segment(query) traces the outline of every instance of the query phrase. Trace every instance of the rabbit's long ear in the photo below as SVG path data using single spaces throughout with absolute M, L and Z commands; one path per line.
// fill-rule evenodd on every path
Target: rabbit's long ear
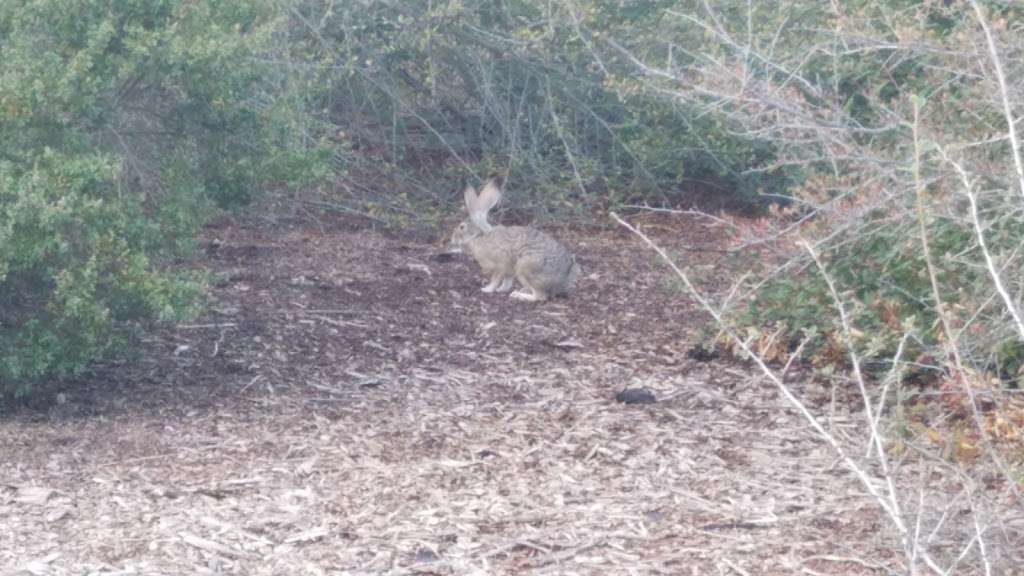
M 501 193 L 493 179 L 487 182 L 479 195 L 471 194 L 471 187 L 465 191 L 466 201 L 469 212 L 470 219 L 476 227 L 485 232 L 493 230 L 487 219 L 489 211 L 501 200 Z
M 480 193 L 476 204 L 478 209 L 486 215 L 499 203 L 502 198 L 502 194 L 495 178 L 489 179 Z
M 477 202 L 478 197 L 474 188 L 472 185 L 467 185 L 464 191 L 464 195 L 465 203 L 467 210 L 471 213 L 473 212 Z

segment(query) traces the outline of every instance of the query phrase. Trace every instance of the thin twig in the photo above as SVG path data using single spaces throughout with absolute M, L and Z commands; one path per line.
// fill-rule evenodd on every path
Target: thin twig
M 739 336 L 710 302 L 698 291 L 686 272 L 680 269 L 664 250 L 641 231 L 622 219 L 616 213 L 610 213 L 613 219 L 636 235 L 664 261 L 684 284 L 689 294 L 697 301 L 701 308 L 713 318 L 717 325 L 755 364 L 763 375 L 772 382 L 789 403 L 798 411 L 820 438 L 825 441 L 845 465 L 858 479 L 903 537 L 909 536 L 908 529 L 897 507 L 892 506 L 890 498 L 881 493 L 866 471 L 849 456 L 846 451 L 834 436 L 828 432 L 802 401 L 797 398 L 788 385 L 783 382 L 767 364 L 765 360 L 752 349 L 746 341 Z M 921 553 L 930 565 L 934 563 L 926 553 Z M 941 573 L 937 566 L 934 571 Z
M 1009 139 L 1011 146 L 1014 164 L 1018 180 L 1020 194 L 1024 197 L 1024 155 L 1016 126 L 1017 121 L 1014 117 L 1010 96 L 1010 91 L 1008 86 L 1000 57 L 985 14 L 977 0 L 969 0 L 985 35 L 989 55 L 994 67 Z

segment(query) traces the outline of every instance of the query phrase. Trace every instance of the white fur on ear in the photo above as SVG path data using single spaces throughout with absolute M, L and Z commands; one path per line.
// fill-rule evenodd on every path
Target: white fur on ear
M 502 198 L 502 194 L 495 178 L 490 178 L 481 191 L 476 202 L 477 207 L 486 214 L 498 204 Z
M 464 197 L 466 206 L 470 221 L 479 229 L 485 232 L 489 232 L 492 228 L 487 220 L 487 216 L 488 210 L 481 210 L 482 201 L 481 196 L 478 196 L 472 185 L 467 185 L 464 191 Z

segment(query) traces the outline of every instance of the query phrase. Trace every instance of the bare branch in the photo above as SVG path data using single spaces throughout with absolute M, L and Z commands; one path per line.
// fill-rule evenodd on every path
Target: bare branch
M 990 58 L 994 67 L 1009 139 L 1011 146 L 1014 164 L 1017 176 L 1020 195 L 1024 196 L 1024 154 L 1018 134 L 1008 87 L 1002 63 L 990 28 L 984 11 L 977 0 L 970 0 L 978 21 L 982 28 L 985 36 Z

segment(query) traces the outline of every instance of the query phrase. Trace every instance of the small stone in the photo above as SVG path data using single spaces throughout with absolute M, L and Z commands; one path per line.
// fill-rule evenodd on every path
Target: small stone
M 623 390 L 617 394 L 615 399 L 619 402 L 627 404 L 651 404 L 657 402 L 655 395 L 649 390 L 645 388 L 634 388 Z

